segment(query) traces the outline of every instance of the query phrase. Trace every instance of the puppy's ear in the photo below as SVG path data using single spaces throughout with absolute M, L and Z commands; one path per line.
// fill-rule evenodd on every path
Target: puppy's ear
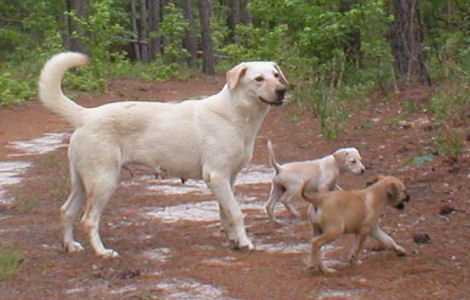
M 393 183 L 389 183 L 386 188 L 386 192 L 388 196 L 389 200 L 396 200 L 399 196 L 400 192 L 399 189 L 396 184 L 392 182 Z
M 347 157 L 348 153 L 346 150 L 342 149 L 341 150 L 335 151 L 333 154 L 333 156 L 336 161 L 338 166 L 343 166 L 345 163 L 346 155 Z
M 282 83 L 287 85 L 288 83 L 288 82 L 282 71 L 279 66 L 275 63 L 274 62 L 274 67 L 278 72 Z
M 229 90 L 230 91 L 234 90 L 237 86 L 238 85 L 241 78 L 245 73 L 247 69 L 247 67 L 242 63 L 229 70 L 226 74 L 226 80 Z
M 377 176 L 367 181 L 366 186 L 367 187 L 368 187 L 374 184 L 380 180 L 381 178 L 382 180 L 382 176 Z

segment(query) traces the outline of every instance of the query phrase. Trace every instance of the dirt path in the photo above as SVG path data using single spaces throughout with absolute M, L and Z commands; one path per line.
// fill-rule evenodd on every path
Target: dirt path
M 255 155 L 251 164 L 240 175 L 236 193 L 244 212 L 248 232 L 257 247 L 256 251 L 248 253 L 231 251 L 219 228 L 217 205 L 212 195 L 200 181 L 190 181 L 183 186 L 177 179 L 156 179 L 150 174 L 122 172 L 122 182 L 103 215 L 101 230 L 104 243 L 121 254 L 121 258 L 105 260 L 94 256 L 80 227 L 76 237 L 88 247 L 84 253 L 68 254 L 62 249 L 59 219 L 59 209 L 68 194 L 68 173 L 66 157 L 66 145 L 70 127 L 33 100 L 20 107 L 0 108 L 0 246 L 5 249 L 18 249 L 22 260 L 17 275 L 0 282 L 0 299 L 470 299 L 470 237 L 469 162 L 468 151 L 458 164 L 450 165 L 438 157 L 419 165 L 412 160 L 430 152 L 433 132 L 416 127 L 405 129 L 391 121 L 398 117 L 414 120 L 425 115 L 403 115 L 397 99 L 385 104 L 378 104 L 368 111 L 354 112 L 342 137 L 334 141 L 327 141 L 320 133 L 318 122 L 310 112 L 302 112 L 293 104 L 273 109 L 264 123 L 256 142 Z M 352 267 L 345 263 L 352 239 L 347 237 L 340 238 L 325 250 L 325 259 L 339 271 L 337 275 L 328 277 L 309 274 L 305 263 L 309 250 L 310 231 L 305 219 L 296 220 L 281 207 L 275 212 L 289 224 L 280 226 L 268 223 L 263 207 L 268 194 L 271 171 L 267 165 L 266 141 L 269 137 L 273 142 L 278 160 L 283 162 L 321 157 L 342 146 L 355 146 L 360 150 L 368 171 L 362 176 L 345 175 L 340 181 L 344 188 L 363 187 L 367 178 L 383 173 L 399 176 L 407 182 L 412 200 L 404 211 L 387 209 L 382 222 L 384 230 L 391 234 L 410 254 L 405 257 L 397 257 L 390 251 L 382 251 L 374 241 L 368 241 L 361 257 L 363 264 Z M 223 77 L 203 77 L 186 82 L 148 83 L 125 81 L 111 83 L 106 95 L 89 95 L 71 92 L 83 106 L 94 106 L 111 101 L 160 99 L 166 101 L 211 94 L 219 90 L 223 84 Z M 430 242 L 418 245 L 413 239 L 415 233 L 429 235 Z M 306 204 L 299 202 L 295 204 L 304 214 Z M 446 215 L 446 206 L 459 210 Z

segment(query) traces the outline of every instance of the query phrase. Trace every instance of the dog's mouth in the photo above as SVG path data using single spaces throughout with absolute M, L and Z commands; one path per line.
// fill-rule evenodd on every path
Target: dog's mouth
M 281 106 L 283 103 L 283 99 L 279 99 L 279 100 L 273 102 L 265 100 L 263 97 L 259 96 L 259 100 L 262 102 L 271 106 Z
M 399 204 L 394 207 L 399 210 L 403 210 L 405 207 L 403 203 L 404 202 L 400 202 Z

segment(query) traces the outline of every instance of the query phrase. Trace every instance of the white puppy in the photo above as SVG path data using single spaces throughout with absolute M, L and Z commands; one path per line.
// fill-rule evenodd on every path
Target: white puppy
M 67 52 L 56 55 L 47 62 L 41 73 L 39 83 L 39 98 L 47 108 L 68 120 L 75 129 L 71 137 L 68 151 L 72 188 L 70 196 L 61 208 L 64 231 L 62 240 L 67 251 L 79 251 L 84 248 L 73 238 L 73 225 L 80 207 L 86 202 L 82 223 L 96 254 L 105 257 L 119 256 L 116 251 L 104 247 L 99 235 L 99 222 L 103 210 L 118 184 L 121 168 L 127 164 L 140 164 L 158 173 L 163 172 L 173 177 L 203 179 L 214 194 L 219 204 L 221 221 L 224 231 L 233 247 L 252 249 L 253 245 L 246 234 L 242 212 L 234 196 L 233 191 L 236 175 L 252 159 L 255 137 L 270 107 L 282 105 L 286 89 L 286 78 L 274 62 L 251 62 L 239 64 L 226 74 L 227 83 L 219 93 L 202 100 L 190 100 L 177 103 L 137 102 L 124 102 L 112 103 L 93 108 L 85 108 L 75 103 L 65 96 L 61 89 L 61 80 L 65 71 L 73 67 L 86 65 L 90 60 L 84 54 Z
M 337 185 L 337 181 L 341 172 L 350 172 L 356 174 L 362 174 L 365 170 L 360 154 L 356 148 L 343 148 L 336 151 L 332 154 L 319 159 L 297 162 L 287 163 L 281 166 L 276 162 L 272 145 L 270 139 L 267 144 L 269 155 L 269 162 L 276 172 L 272 179 L 271 189 L 269 198 L 266 204 L 266 210 L 269 217 L 272 222 L 281 223 L 274 215 L 274 208 L 277 202 L 281 201 L 288 210 L 297 217 L 301 216 L 296 209 L 292 206 L 291 201 L 295 198 L 299 198 L 303 182 L 308 182 L 307 191 L 312 192 L 323 192 L 333 190 L 334 188 L 341 189 Z

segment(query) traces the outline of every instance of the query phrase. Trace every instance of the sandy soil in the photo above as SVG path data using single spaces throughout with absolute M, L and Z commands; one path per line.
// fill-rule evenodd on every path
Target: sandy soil
M 315 115 L 293 103 L 271 110 L 258 136 L 253 161 L 241 175 L 235 192 L 243 208 L 248 233 L 258 249 L 252 252 L 230 251 L 217 221 L 217 206 L 212 195 L 201 182 L 190 181 L 183 185 L 176 179 L 158 179 L 141 171 L 122 172 L 122 182 L 103 214 L 101 232 L 104 243 L 122 254 L 118 259 L 100 259 L 93 254 L 79 225 L 75 235 L 87 248 L 83 253 L 69 254 L 62 249 L 59 210 L 69 191 L 66 145 L 71 129 L 66 123 L 47 111 L 34 99 L 24 105 L 0 109 L 0 244 L 3 249 L 15 249 L 20 252 L 21 261 L 16 274 L 0 282 L 0 299 L 470 299 L 470 217 L 469 184 L 470 180 L 468 144 L 464 156 L 457 162 L 448 162 L 438 156 L 419 165 L 412 160 L 432 152 L 433 127 L 401 126 L 392 120 L 399 118 L 411 121 L 426 117 L 425 113 L 403 113 L 400 96 L 385 103 L 369 103 L 366 108 L 351 113 L 349 122 L 340 138 L 332 141 L 322 136 Z M 366 174 L 360 176 L 346 175 L 341 178 L 342 188 L 362 188 L 368 178 L 378 174 L 397 175 L 407 183 L 412 200 L 403 212 L 388 207 L 382 220 L 382 226 L 409 254 L 405 257 L 398 257 L 391 251 L 382 249 L 373 241 L 368 241 L 361 256 L 362 264 L 350 267 L 346 262 L 353 237 L 343 236 L 324 250 L 324 259 L 339 271 L 333 277 L 309 273 L 305 265 L 309 250 L 310 230 L 305 218 L 306 204 L 299 201 L 295 203 L 303 214 L 303 219 L 295 219 L 280 206 L 275 213 L 288 224 L 282 226 L 269 223 L 263 208 L 269 191 L 269 179 L 272 173 L 267 164 L 267 153 L 265 145 L 267 139 L 272 139 L 279 162 L 284 162 L 322 157 L 340 147 L 353 146 L 360 150 L 367 168 Z M 152 83 L 129 81 L 111 82 L 106 94 L 94 95 L 68 91 L 81 104 L 89 107 L 113 101 L 134 100 L 153 100 L 168 101 L 213 94 L 223 86 L 221 77 L 202 77 L 185 82 Z M 429 235 L 429 241 L 416 239 L 417 235 Z

